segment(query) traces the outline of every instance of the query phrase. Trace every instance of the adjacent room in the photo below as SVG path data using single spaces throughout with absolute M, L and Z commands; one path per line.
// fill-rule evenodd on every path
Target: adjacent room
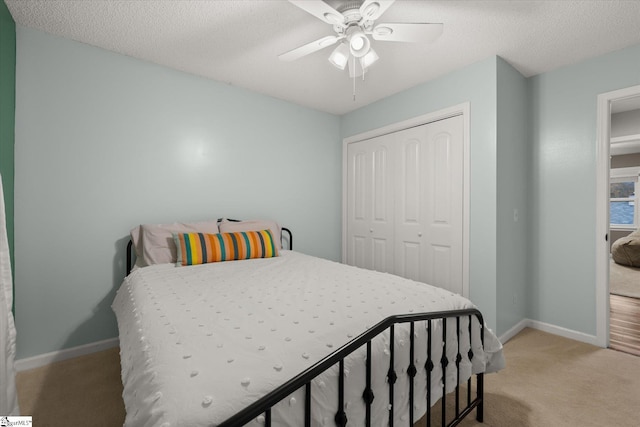
M 46 0 L 3 0 L 0 4 L 0 318 L 0 423 L 23 417 L 34 425 L 139 426 L 305 426 L 398 425 L 421 426 L 636 426 L 640 424 L 640 31 L 639 0 L 354 0 Z
M 609 272 L 609 287 L 611 296 L 610 347 L 633 354 L 640 355 L 640 333 L 632 326 L 635 312 L 640 304 L 640 223 L 638 219 L 640 215 L 640 186 L 639 182 L 640 172 L 640 97 L 636 96 L 613 102 L 611 110 L 610 189 L 610 216 L 611 254 Z

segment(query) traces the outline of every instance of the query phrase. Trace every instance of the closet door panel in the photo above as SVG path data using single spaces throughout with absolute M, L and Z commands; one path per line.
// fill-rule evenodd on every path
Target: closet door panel
M 373 177 L 372 181 L 373 185 L 372 193 L 373 201 L 373 221 L 380 223 L 388 223 L 390 219 L 389 204 L 389 189 L 387 183 L 390 178 L 389 161 L 389 156 L 388 147 L 380 146 L 373 152 L 373 169 L 372 173 Z
M 350 247 L 348 264 L 356 266 L 362 268 L 367 268 L 365 259 L 366 257 L 366 247 L 365 238 L 361 236 L 352 236 L 351 244 L 347 246 Z
M 412 132 L 407 135 L 401 135 L 401 164 L 399 165 L 400 175 L 402 180 L 401 184 L 400 193 L 401 201 L 402 205 L 400 213 L 401 215 L 400 220 L 406 224 L 415 224 L 419 223 L 420 211 L 420 160 L 420 139 L 415 137 Z
M 450 223 L 451 219 L 451 198 L 453 195 L 451 192 L 453 184 L 452 180 L 453 160 L 451 156 L 452 142 L 449 133 L 442 132 L 437 134 L 433 138 L 432 149 L 430 153 L 431 165 L 433 169 L 433 221 L 436 223 Z
M 458 116 L 348 145 L 347 222 L 347 263 L 361 267 L 388 272 L 462 293 L 463 261 L 462 255 L 463 207 L 463 117 Z
M 403 241 L 399 249 L 400 255 L 397 259 L 396 268 L 396 274 L 406 278 L 418 281 L 421 281 L 420 263 L 420 259 L 422 255 L 421 245 L 420 242 Z
M 372 210 L 370 226 L 370 232 L 372 244 L 371 265 L 372 270 L 384 272 L 393 272 L 393 192 L 391 187 L 393 180 L 393 151 L 392 139 L 386 135 L 369 141 L 372 147 L 372 157 L 371 162 L 372 168 L 370 181 L 372 185 L 371 193 L 371 206 Z
M 396 143 L 399 154 L 396 163 L 397 174 L 396 189 L 396 219 L 395 236 L 396 242 L 395 273 L 403 277 L 424 281 L 421 271 L 421 266 L 425 255 L 424 244 L 423 206 L 422 199 L 424 176 L 423 158 L 424 144 L 426 136 L 425 126 L 419 126 L 401 131 L 396 133 Z
M 391 272 L 392 265 L 389 265 L 388 261 L 389 255 L 389 246 L 390 242 L 386 239 L 374 238 L 373 241 L 373 269 L 377 271 Z
M 368 222 L 369 222 L 367 205 L 368 201 L 367 193 L 368 161 L 368 154 L 365 147 L 359 143 L 348 146 L 348 163 L 347 208 L 348 220 L 347 263 L 353 265 L 363 268 L 371 268 L 368 262 L 367 257 L 368 248 L 367 239 L 369 234 L 368 229 Z
M 452 263 L 450 247 L 446 246 L 431 245 L 431 253 L 432 257 L 431 264 L 433 265 L 433 269 L 431 273 L 430 283 L 437 283 L 439 287 L 450 289 L 454 285 L 452 282 L 452 271 L 451 267 Z
M 347 263 L 356 266 L 390 273 L 393 266 L 393 205 L 392 178 L 393 156 L 388 138 L 381 137 L 350 144 L 347 149 L 348 163 L 347 204 Z
M 353 184 L 352 194 L 353 200 L 353 219 L 359 221 L 366 221 L 366 180 L 367 176 L 366 165 L 367 161 L 365 152 L 359 151 L 353 155 L 353 180 L 352 178 Z
M 462 242 L 463 198 L 463 128 L 462 117 L 455 117 L 429 124 L 427 130 L 424 164 L 425 169 L 423 203 L 425 234 L 427 238 L 425 249 L 425 262 L 422 271 L 424 279 L 428 283 L 462 294 L 462 273 L 463 265 Z

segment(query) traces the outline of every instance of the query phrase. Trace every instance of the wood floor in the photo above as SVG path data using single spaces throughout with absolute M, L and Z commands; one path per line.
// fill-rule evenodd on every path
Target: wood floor
M 610 348 L 632 354 L 640 356 L 640 299 L 632 298 L 611 294 L 610 297 Z

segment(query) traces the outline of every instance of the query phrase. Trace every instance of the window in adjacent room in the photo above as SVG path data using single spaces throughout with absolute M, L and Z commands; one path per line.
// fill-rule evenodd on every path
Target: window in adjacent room
M 633 229 L 638 228 L 639 206 L 638 189 L 639 191 L 638 176 L 615 177 L 611 176 L 610 183 L 610 226 L 613 228 L 626 228 Z

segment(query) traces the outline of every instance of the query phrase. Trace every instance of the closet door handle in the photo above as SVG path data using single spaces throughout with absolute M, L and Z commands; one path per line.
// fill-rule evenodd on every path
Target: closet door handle
M 423 233 L 422 232 L 418 232 L 418 237 L 422 237 Z
M 373 233 L 373 231 L 374 231 L 371 227 L 369 231 L 371 232 L 369 233 Z

